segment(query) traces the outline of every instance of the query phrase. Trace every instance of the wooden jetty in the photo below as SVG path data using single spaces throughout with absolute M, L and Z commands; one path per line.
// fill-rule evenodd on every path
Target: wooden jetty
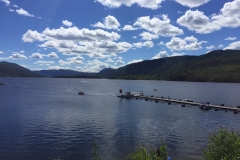
M 182 105 L 182 107 L 185 107 L 185 105 L 197 106 L 200 107 L 206 105 L 206 104 L 195 102 L 188 100 L 181 100 L 171 99 L 168 97 L 169 98 L 159 97 L 150 96 L 138 95 L 134 95 L 132 96 L 136 99 L 145 99 L 145 101 L 151 101 L 151 100 L 156 102 L 156 103 L 160 101 L 164 101 L 168 103 L 169 104 L 173 103 L 177 103 Z M 213 109 L 215 109 L 215 111 L 222 110 L 229 111 L 227 110 L 231 111 L 235 112 L 233 113 L 235 114 L 239 112 L 240 112 L 240 108 L 232 107 L 225 106 L 222 104 L 218 106 L 219 105 L 213 105 L 208 102 L 207 105 L 208 106 Z M 123 96 L 122 98 L 124 98 Z

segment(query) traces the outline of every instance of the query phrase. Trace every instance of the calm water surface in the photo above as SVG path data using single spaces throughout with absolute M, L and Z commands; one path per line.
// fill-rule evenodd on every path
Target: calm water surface
M 198 107 L 190 106 L 183 108 L 178 104 L 169 105 L 162 102 L 158 103 L 148 101 L 131 99 L 131 100 L 117 98 L 117 93 L 120 88 L 124 91 L 132 91 L 136 92 L 143 91 L 147 95 L 164 96 L 179 99 L 189 98 L 197 102 L 210 102 L 213 104 L 219 104 L 223 103 L 229 106 L 236 106 L 240 105 L 240 84 L 220 83 L 203 83 L 181 82 L 155 81 L 140 81 L 80 79 L 25 78 L 24 78 L 0 78 L 0 82 L 6 82 L 7 86 L 0 86 L 0 160 L 24 160 L 28 159 L 41 160 L 51 160 L 55 159 L 76 160 L 93 159 L 92 153 L 94 141 L 98 143 L 100 157 L 107 160 L 116 159 L 125 159 L 127 155 L 141 145 L 153 148 L 157 148 L 161 144 L 161 140 L 165 141 L 168 147 L 169 155 L 173 160 L 192 159 L 202 159 L 201 153 L 208 141 L 207 137 L 211 132 L 215 131 L 221 126 L 231 129 L 240 130 L 240 114 L 233 114 L 233 112 L 215 111 L 201 111 Z M 85 95 L 81 96 L 76 93 L 80 91 L 84 91 Z M 157 91 L 153 91 L 156 87 Z

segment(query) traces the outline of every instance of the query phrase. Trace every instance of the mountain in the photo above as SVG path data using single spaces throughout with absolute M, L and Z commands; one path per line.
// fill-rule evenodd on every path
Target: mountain
M 115 69 L 110 68 L 106 68 L 102 70 L 101 70 L 97 75 L 101 77 L 106 77 L 113 76 L 113 75 L 115 71 Z
M 37 74 L 32 71 L 21 66 L 14 63 L 4 62 L 5 61 L 1 62 L 0 63 L 0 77 L 5 77 L 9 76 L 14 77 L 41 77 L 41 75 Z
M 69 77 L 72 76 L 84 75 L 86 73 L 82 72 L 79 72 L 71 70 L 59 69 L 61 70 L 46 70 L 34 71 L 34 72 L 43 76 L 52 77 L 67 76 Z
M 103 77 L 106 77 L 115 79 L 142 79 L 159 80 L 182 81 L 190 81 L 213 82 L 240 82 L 240 50 L 216 50 L 200 56 L 180 56 L 163 58 L 152 60 L 148 60 L 128 65 L 115 70 L 108 70 L 108 72 L 102 72 L 98 73 Z
M 52 77 L 75 78 L 99 78 L 122 79 L 145 80 L 157 80 L 180 81 L 185 81 L 208 82 L 231 82 L 240 83 L 240 50 L 215 50 L 203 55 L 197 56 L 183 56 L 169 57 L 152 60 L 146 60 L 141 62 L 130 64 L 120 68 L 116 69 L 112 69 L 108 68 L 104 69 L 98 73 L 89 73 L 79 72 L 71 70 L 53 70 L 31 71 L 23 67 L 13 63 L 5 62 L 0 62 L 0 77 L 4 76 L 25 77 L 32 77 L 45 76 Z

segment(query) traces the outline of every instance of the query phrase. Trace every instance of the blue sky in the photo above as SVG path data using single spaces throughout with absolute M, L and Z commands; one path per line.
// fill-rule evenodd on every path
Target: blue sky
M 0 61 L 6 61 L 16 63 L 25 67 L 31 70 L 52 69 L 70 69 L 85 72 L 97 72 L 105 68 L 116 68 L 140 61 L 174 56 L 191 55 L 199 55 L 204 54 L 212 50 L 223 49 L 240 49 L 240 0 L 235 0 L 231 1 L 227 0 L 37 0 L 0 0 Z

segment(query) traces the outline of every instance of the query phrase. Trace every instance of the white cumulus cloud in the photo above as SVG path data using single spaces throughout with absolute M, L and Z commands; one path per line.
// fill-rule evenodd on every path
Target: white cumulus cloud
M 69 20 L 66 20 L 62 21 L 63 25 L 70 27 L 73 25 L 72 22 L 67 21 Z
M 207 50 L 211 50 L 215 48 L 215 46 L 213 45 L 208 46 L 206 48 Z
M 148 32 L 144 32 L 139 35 L 140 36 L 141 36 L 143 40 L 151 41 L 153 39 L 158 39 L 159 37 L 159 36 Z
M 84 62 L 83 63 L 84 59 L 84 58 L 79 55 L 78 56 L 69 58 L 66 59 L 66 61 L 62 60 L 58 60 L 60 61 L 58 63 L 62 66 L 70 65 L 75 64 L 83 64 Z
M 27 57 L 25 55 L 17 53 L 12 54 L 9 58 L 11 59 L 20 60 L 27 59 Z
M 108 59 L 104 62 L 110 63 L 113 63 L 115 61 L 111 58 L 106 58 Z
M 134 28 L 133 26 L 129 25 L 125 25 L 122 29 L 122 30 L 127 31 L 137 30 L 139 28 Z
M 49 64 L 48 69 L 50 70 L 54 70 L 67 69 L 72 69 L 70 67 L 62 66 L 50 66 Z
M 109 15 L 106 17 L 105 18 L 103 23 L 99 22 L 98 22 L 95 24 L 91 26 L 96 27 L 107 29 L 112 29 L 119 30 L 120 24 L 116 18 L 113 16 Z
M 16 12 L 20 15 L 31 17 L 34 17 L 34 15 L 30 14 L 25 10 L 21 8 L 19 9 L 17 9 Z
M 100 71 L 105 68 L 117 68 L 113 66 L 108 64 L 108 63 L 103 62 L 96 59 L 93 60 L 88 60 L 85 66 L 83 67 L 78 67 L 79 72 L 80 71 L 89 72 L 95 72 L 95 73 Z
M 45 39 L 44 40 L 45 36 L 43 34 L 39 33 L 36 31 L 29 30 L 22 36 L 22 40 L 25 42 L 30 42 L 31 43 L 35 41 L 44 41 Z
M 78 27 L 65 28 L 61 27 L 58 29 L 52 29 L 46 28 L 42 33 L 43 35 L 49 39 L 51 38 L 61 40 L 70 40 L 89 41 L 95 41 L 96 39 L 101 40 L 116 40 L 120 38 L 120 35 L 114 32 L 107 32 L 103 30 L 99 29 L 95 30 L 90 30 L 85 28 L 81 29 L 76 28 Z
M 8 7 L 10 5 L 10 1 L 8 0 L 1 0 L 1 2 L 4 2 Z
M 43 59 L 43 55 L 44 57 L 45 55 L 37 52 L 35 53 L 33 53 L 30 57 L 30 58 Z
M 224 49 L 224 50 L 229 49 L 240 50 L 240 41 L 236 41 L 238 42 L 234 42 L 230 44 L 225 48 Z
M 197 33 L 207 34 L 221 29 L 221 28 L 226 27 L 235 28 L 240 26 L 240 0 L 233 0 L 235 1 L 225 3 L 219 14 L 214 14 L 210 17 L 206 16 L 203 12 L 197 10 L 195 11 L 190 10 L 186 11 L 184 15 L 180 17 L 177 21 L 178 24 L 187 28 L 192 31 L 194 31 Z
M 154 44 L 152 41 L 148 41 L 144 42 L 141 42 L 133 43 L 133 46 L 137 47 L 135 48 L 140 48 L 144 47 L 151 48 L 155 45 Z
M 111 57 L 109 56 L 111 55 L 107 55 L 102 53 L 93 53 L 88 55 L 90 56 L 88 57 L 99 59 L 103 59 Z
M 169 56 L 171 57 L 178 56 L 182 56 L 186 54 L 184 53 L 179 53 L 175 52 L 171 55 Z
M 117 65 L 121 65 L 125 63 L 123 60 L 118 60 L 114 63 Z
M 175 0 L 176 2 L 182 4 L 180 5 L 186 6 L 191 8 L 200 6 L 210 1 L 211 0 Z
M 51 61 L 37 61 L 33 64 L 37 64 L 41 66 L 46 65 L 48 66 L 52 64 L 55 64 L 55 62 Z
M 72 64 L 73 63 L 69 61 L 59 60 L 58 63 L 62 66 L 67 66 Z
M 227 37 L 229 38 L 225 38 L 225 40 L 228 40 L 232 41 L 237 39 L 237 37 Z
M 223 48 L 225 46 L 221 44 L 217 46 L 219 47 L 217 48 Z
M 131 6 L 134 4 L 138 4 L 137 5 L 144 8 L 155 9 L 159 8 L 162 1 L 165 1 L 163 0 L 96 0 L 94 1 L 99 2 L 103 5 L 111 8 L 117 8 L 123 5 L 130 7 Z
M 157 35 L 167 37 L 171 37 L 176 35 L 180 35 L 183 34 L 183 30 L 179 29 L 179 28 L 174 26 L 170 24 L 170 20 L 167 15 L 162 15 L 162 20 L 156 17 L 153 17 L 151 20 L 149 16 L 147 16 L 138 18 L 136 22 L 135 21 L 134 26 L 138 26 L 144 29 Z
M 202 34 L 210 33 L 221 28 L 219 25 L 219 24 L 211 22 L 209 18 L 210 17 L 205 16 L 203 12 L 197 10 L 195 11 L 190 10 L 186 11 L 185 15 L 184 15 L 177 20 L 177 23 L 182 26 L 187 27 L 189 30 L 194 31 L 198 33 L 204 33 Z
M 67 55 L 82 54 L 92 55 L 97 53 L 101 54 L 105 54 L 120 53 L 125 52 L 131 48 L 132 48 L 132 45 L 126 42 L 116 42 L 121 36 L 114 32 L 109 32 L 99 29 L 94 30 L 90 30 L 85 28 L 79 30 L 77 27 L 73 27 L 65 28 L 61 27 L 57 29 L 53 29 L 47 28 L 41 33 L 36 31 L 28 30 L 22 37 L 23 42 L 40 42 L 41 44 L 37 46 L 45 48 L 55 48 L 57 51 Z
M 139 60 L 133 60 L 128 62 L 127 64 L 129 64 L 141 62 L 144 60 L 141 59 L 137 59 Z
M 55 52 L 51 52 L 51 53 L 47 55 L 47 57 L 56 58 L 58 58 L 58 56 Z
M 166 45 L 169 49 L 174 50 L 198 50 L 202 48 L 201 45 L 203 43 L 208 43 L 205 41 L 198 42 L 198 41 L 195 37 L 191 36 L 192 37 L 185 37 L 184 39 L 177 37 L 172 37 L 171 41 L 166 43 Z
M 8 59 L 19 60 L 28 59 L 26 56 L 17 52 L 13 53 L 10 57 L 9 55 Z
M 169 57 L 168 53 L 165 51 L 161 51 L 153 57 L 151 58 L 153 59 L 157 59 L 162 58 Z

